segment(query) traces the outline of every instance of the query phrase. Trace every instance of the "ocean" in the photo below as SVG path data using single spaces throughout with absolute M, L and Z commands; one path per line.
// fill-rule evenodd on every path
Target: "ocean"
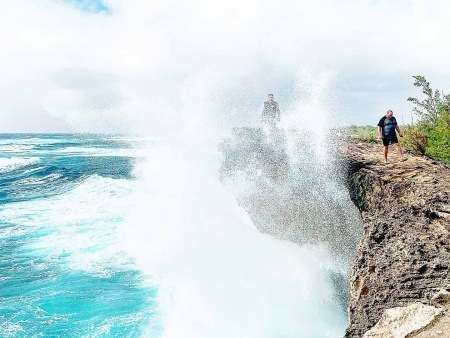
M 145 279 L 130 257 L 118 245 L 115 230 L 123 221 L 132 203 L 129 198 L 136 184 L 131 172 L 139 155 L 136 148 L 145 141 L 112 135 L 60 134 L 1 134 L 0 142 L 0 337 L 140 337 L 147 326 L 154 312 L 154 299 L 157 292 Z
M 1 134 L 0 140 L 0 337 L 82 337 L 221 338 L 239 337 L 252 338 L 311 338 L 342 337 L 346 326 L 347 316 L 336 278 L 346 281 L 350 266 L 337 258 L 345 254 L 338 236 L 330 230 L 349 225 L 331 214 L 342 215 L 349 205 L 348 194 L 337 192 L 327 176 L 311 174 L 318 170 L 313 153 L 305 155 L 309 160 L 291 161 L 292 167 L 301 168 L 295 180 L 298 187 L 315 186 L 324 181 L 320 194 L 304 194 L 304 220 L 313 219 L 322 232 L 331 234 L 331 245 L 325 241 L 309 240 L 305 231 L 305 240 L 295 243 L 258 232 L 247 212 L 236 202 L 236 196 L 249 193 L 250 183 L 264 180 L 257 170 L 251 170 L 240 185 L 228 190 L 219 180 L 219 169 L 222 159 L 214 142 L 189 138 L 174 140 L 113 135 L 67 134 Z M 334 213 L 314 206 L 331 200 L 343 206 Z M 317 217 L 324 212 L 328 217 Z

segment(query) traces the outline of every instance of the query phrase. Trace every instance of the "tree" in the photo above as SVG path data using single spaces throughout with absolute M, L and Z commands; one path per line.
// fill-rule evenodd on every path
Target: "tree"
M 419 122 L 415 125 L 405 127 L 405 132 L 404 145 L 414 152 L 422 155 L 424 154 L 450 162 L 450 95 L 446 95 L 437 90 L 433 91 L 430 87 L 430 85 L 423 76 L 412 76 L 415 80 L 414 85 L 421 88 L 426 97 L 423 101 L 410 97 L 408 101 L 413 102 L 415 106 L 412 110 L 419 116 Z
M 429 82 L 425 78 L 424 76 L 413 76 L 414 80 L 415 78 L 414 86 L 418 87 L 422 87 L 422 92 L 426 95 L 426 99 L 420 102 L 417 98 L 409 97 L 408 101 L 412 102 L 415 106 L 413 110 L 424 123 L 429 123 L 432 125 L 436 124 L 442 110 L 449 111 L 450 105 L 450 95 L 446 95 L 442 94 L 437 90 L 433 91 L 430 86 Z

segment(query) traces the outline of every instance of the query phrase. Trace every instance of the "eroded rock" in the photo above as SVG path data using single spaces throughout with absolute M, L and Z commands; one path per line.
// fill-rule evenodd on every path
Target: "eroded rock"
M 415 303 L 408 306 L 389 309 L 385 310 L 378 323 L 370 330 L 364 334 L 363 338 L 404 338 L 411 334 L 419 331 L 425 328 L 444 312 L 444 310 L 431 306 L 424 305 L 420 303 Z
M 383 164 L 381 144 L 349 143 L 342 151 L 349 163 L 348 175 L 351 198 L 360 210 L 364 225 L 364 234 L 356 254 L 350 279 L 349 325 L 345 337 L 361 337 L 377 323 L 386 309 L 408 306 L 414 302 L 429 305 L 433 295 L 443 288 L 445 292 L 450 291 L 450 218 L 450 165 L 441 162 L 411 155 L 405 162 L 398 161 L 395 150 L 391 149 L 390 164 Z M 447 298 L 443 292 L 440 297 Z

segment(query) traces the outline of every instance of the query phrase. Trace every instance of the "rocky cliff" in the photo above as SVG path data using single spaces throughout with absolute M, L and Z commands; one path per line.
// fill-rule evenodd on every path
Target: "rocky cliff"
M 327 243 L 341 260 L 348 260 L 349 267 L 362 234 L 362 226 L 359 213 L 348 196 L 344 174 L 336 171 L 342 164 L 336 156 L 327 153 L 313 144 L 309 146 L 304 145 L 316 141 L 317 137 L 306 132 L 287 131 L 266 133 L 259 129 L 245 128 L 234 128 L 232 137 L 222 144 L 221 148 L 224 158 L 220 172 L 221 180 L 234 194 L 240 205 L 246 209 L 257 228 L 264 233 L 297 243 Z
M 388 165 L 382 163 L 382 146 L 375 144 L 351 142 L 341 149 L 348 163 L 348 181 L 351 198 L 360 210 L 364 226 L 364 233 L 356 254 L 350 278 L 349 326 L 345 337 L 450 337 L 450 318 L 447 312 L 447 291 L 450 287 L 450 165 L 426 158 L 407 155 L 407 161 L 399 162 L 393 148 Z
M 313 242 L 326 243 L 336 255 L 336 260 L 349 267 L 353 263 L 349 283 L 347 274 L 336 274 L 333 278 L 344 309 L 348 306 L 349 324 L 345 336 L 352 338 L 450 337 L 450 317 L 447 313 L 450 301 L 450 169 L 448 164 L 408 154 L 405 162 L 398 161 L 396 151 L 391 149 L 390 163 L 382 164 L 382 145 L 376 144 L 351 142 L 331 138 L 325 142 L 329 148 L 317 149 L 313 144 L 318 135 L 298 134 L 265 134 L 260 129 L 236 128 L 232 137 L 222 145 L 224 160 L 221 170 L 221 179 L 234 193 L 239 202 L 247 211 L 260 231 L 298 243 Z M 346 144 L 334 154 L 338 144 Z M 325 159 L 319 155 L 326 153 Z

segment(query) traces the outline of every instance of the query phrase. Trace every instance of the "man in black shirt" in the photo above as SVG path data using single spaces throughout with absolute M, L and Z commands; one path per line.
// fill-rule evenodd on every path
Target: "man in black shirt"
M 395 144 L 397 151 L 401 161 L 404 161 L 402 150 L 398 142 L 398 139 L 396 133 L 397 130 L 401 138 L 403 135 L 401 132 L 396 120 L 393 116 L 393 110 L 388 110 L 386 115 L 381 118 L 378 124 L 378 129 L 379 139 L 383 140 L 384 150 L 384 159 L 385 159 L 384 163 L 387 163 L 388 149 L 389 151 L 389 144 Z
M 272 126 L 275 126 L 280 120 L 280 112 L 279 108 L 278 103 L 273 100 L 274 97 L 273 94 L 269 94 L 268 97 L 269 100 L 265 102 L 262 111 L 261 118 L 263 123 L 266 123 Z

